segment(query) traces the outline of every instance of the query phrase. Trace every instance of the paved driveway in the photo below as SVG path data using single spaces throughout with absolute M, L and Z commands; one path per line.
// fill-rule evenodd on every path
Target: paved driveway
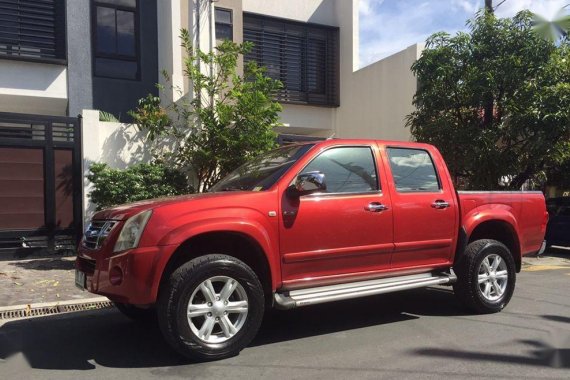
M 253 379 L 258 378 L 284 379 L 413 378 L 467 378 L 471 379 L 490 378 L 534 379 L 541 378 L 570 378 L 570 268 L 555 264 L 541 267 L 528 265 L 519 276 L 514 298 L 506 310 L 499 314 L 478 316 L 468 315 L 458 306 L 449 288 L 433 288 L 379 296 L 276 313 L 267 318 L 256 340 L 237 357 L 213 363 L 192 364 L 180 359 L 164 342 L 157 328 L 130 322 L 114 310 L 83 312 L 6 323 L 0 329 L 0 374 L 3 379 L 37 379 L 120 378 L 124 379 L 171 378 Z

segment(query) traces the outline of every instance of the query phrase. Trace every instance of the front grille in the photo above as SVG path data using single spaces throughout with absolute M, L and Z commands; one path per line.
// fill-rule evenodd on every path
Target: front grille
M 100 248 L 105 239 L 110 233 L 112 230 L 118 223 L 117 221 L 99 221 L 93 220 L 89 225 L 87 229 L 84 234 L 83 241 L 83 246 L 89 249 L 93 249 L 94 250 Z

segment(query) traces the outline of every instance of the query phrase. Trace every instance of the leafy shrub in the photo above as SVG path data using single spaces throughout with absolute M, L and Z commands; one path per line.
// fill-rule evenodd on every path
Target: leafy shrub
M 134 165 L 124 170 L 113 169 L 102 163 L 93 163 L 90 168 L 90 173 L 87 178 L 93 183 L 94 189 L 90 192 L 89 197 L 97 206 L 97 211 L 117 205 L 141 200 L 192 193 L 193 189 L 189 186 L 186 176 L 178 170 L 167 167 L 161 163 L 143 164 Z
M 99 111 L 99 121 L 104 122 L 120 122 L 120 120 L 111 113 L 104 111 Z
M 170 123 L 170 120 L 165 109 L 161 105 L 160 97 L 150 94 L 138 100 L 138 107 L 133 111 L 129 111 L 129 114 L 133 119 L 134 124 L 146 130 L 148 135 L 147 137 L 153 142 L 162 133 L 167 129 Z

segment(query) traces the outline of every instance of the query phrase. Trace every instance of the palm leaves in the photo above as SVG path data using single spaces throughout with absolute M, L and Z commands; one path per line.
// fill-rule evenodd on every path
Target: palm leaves
M 559 10 L 554 19 L 550 21 L 535 13 L 532 14 L 533 22 L 533 27 L 536 33 L 546 40 L 555 43 L 569 36 L 570 30 L 570 3 Z

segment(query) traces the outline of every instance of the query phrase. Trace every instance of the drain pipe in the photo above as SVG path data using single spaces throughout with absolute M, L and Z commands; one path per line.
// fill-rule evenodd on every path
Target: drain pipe
M 201 19 L 200 15 L 201 7 L 201 0 L 195 0 L 195 10 L 196 14 L 195 18 L 196 22 L 196 29 L 195 33 L 196 41 L 195 47 L 196 51 L 196 64 L 199 71 L 201 71 L 201 61 L 200 56 L 198 53 L 200 50 L 200 32 L 201 26 L 200 28 Z M 201 101 L 201 90 L 198 90 L 195 95 L 198 99 L 197 103 L 200 110 L 202 106 Z
M 208 22 L 209 28 L 209 51 L 213 53 L 214 51 L 214 35 L 215 31 L 213 27 L 213 16 L 214 18 L 213 11 L 214 7 L 213 3 L 219 1 L 217 0 L 210 0 L 209 3 L 209 18 Z M 214 63 L 210 61 L 210 71 L 209 75 L 214 76 Z M 210 94 L 210 103 L 211 107 L 213 107 L 214 101 L 214 94 Z

